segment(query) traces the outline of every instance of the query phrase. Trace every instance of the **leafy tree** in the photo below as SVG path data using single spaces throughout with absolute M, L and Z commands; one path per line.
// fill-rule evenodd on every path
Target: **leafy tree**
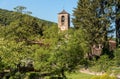
M 58 29 L 54 29 L 57 27 L 50 27 L 49 29 L 44 32 L 44 43 L 46 43 L 46 41 L 49 45 L 50 43 L 50 47 L 46 48 L 40 48 L 35 51 L 33 59 L 34 57 L 35 61 L 35 65 L 34 65 L 36 69 L 41 71 L 41 73 L 45 73 L 46 71 L 46 74 L 50 75 L 51 74 L 55 76 L 55 75 L 60 77 L 64 77 L 65 79 L 65 72 L 67 71 L 71 71 L 75 70 L 77 66 L 82 65 L 83 62 L 82 62 L 84 58 L 83 58 L 85 54 L 86 51 L 88 51 L 87 48 L 86 43 L 88 42 L 84 41 L 83 32 L 79 30 L 76 31 L 72 29 L 71 30 L 59 33 L 56 34 L 56 30 Z M 50 32 L 51 34 L 51 35 L 49 34 Z M 81 39 L 81 40 L 79 39 L 80 37 Z
M 1 63 L 1 70 L 3 73 L 4 69 L 10 70 L 9 74 L 8 72 L 10 78 L 23 78 L 22 75 L 27 75 L 27 72 L 29 72 L 29 65 L 31 61 L 32 65 L 30 68 L 32 67 L 36 74 L 39 72 L 40 74 L 37 75 L 41 76 L 39 75 L 44 76 L 45 74 L 49 76 L 54 75 L 54 76 L 63 77 L 65 78 L 65 72 L 67 71 L 71 71 L 75 70 L 78 65 L 79 67 L 79 64 L 82 64 L 82 61 L 86 51 L 88 51 L 87 48 L 87 42 L 85 41 L 84 40 L 85 37 L 83 37 L 84 33 L 82 30 L 77 30 L 71 29 L 68 31 L 63 32 L 59 33 L 57 27 L 54 25 L 50 27 L 46 28 L 46 27 L 43 29 L 48 29 L 43 32 L 43 36 L 41 38 L 37 37 L 36 36 L 36 40 L 34 40 L 34 42 L 39 41 L 36 43 L 26 44 L 26 41 L 19 42 L 11 39 L 16 38 L 22 38 L 23 36 L 27 38 L 27 39 L 33 35 L 33 38 L 37 33 L 37 32 L 33 33 L 29 32 L 29 30 L 34 30 L 32 29 L 27 29 L 29 28 L 24 25 L 27 23 L 30 25 L 29 21 L 26 22 L 22 24 L 19 23 L 19 19 L 18 21 L 12 23 L 10 26 L 6 27 L 2 27 L 2 31 L 0 33 L 2 35 L 0 38 L 1 38 L 0 43 L 1 46 L 0 49 L 1 62 L 3 63 L 3 67 Z M 24 71 L 21 69 L 22 67 L 24 70 Z M 30 35 L 28 34 L 30 33 Z M 14 55 L 14 59 L 13 57 Z M 25 66 L 25 70 L 24 68 Z M 79 39 L 80 38 L 82 39 Z M 32 63 L 33 62 L 35 63 Z
M 35 36 L 33 37 L 38 37 L 42 36 L 43 28 L 40 27 L 42 26 L 39 26 L 36 20 L 36 19 L 30 17 L 26 15 L 25 17 L 24 15 L 24 17 L 21 22 L 21 20 L 16 20 L 16 21 L 9 23 L 11 24 L 6 27 L 2 27 L 1 36 L 2 36 L 8 39 L 13 39 L 17 41 L 24 41 L 22 40 L 27 41 L 31 40 L 36 39 L 32 37 Z
M 22 6 L 18 6 L 13 9 L 17 12 L 18 12 L 22 13 L 26 8 L 27 7 Z
M 14 8 L 15 11 L 20 13 L 31 14 L 33 13 L 29 11 L 25 11 L 27 8 L 23 6 L 18 6 Z
M 26 54 L 21 51 L 22 45 L 24 43 L 20 43 L 18 44 L 13 41 L 9 41 L 4 39 L 5 38 L 0 38 L 0 44 L 1 46 L 0 47 L 1 51 L 0 49 L 0 54 L 1 62 L 3 63 L 0 63 L 4 65 L 2 67 L 1 65 L 2 73 L 4 73 L 3 76 L 5 76 L 7 74 L 9 74 L 9 73 L 6 73 L 5 75 L 4 71 L 5 70 L 10 70 L 10 73 L 14 73 L 16 73 L 12 71 L 12 70 L 17 68 L 17 64 L 20 63 L 21 59 L 26 58 L 24 57 L 25 55 Z

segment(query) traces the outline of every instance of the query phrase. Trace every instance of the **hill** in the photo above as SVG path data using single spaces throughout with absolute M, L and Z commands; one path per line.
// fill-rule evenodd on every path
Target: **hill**
M 46 26 L 50 26 L 51 25 L 56 24 L 56 23 L 44 20 L 40 19 L 36 17 L 30 16 L 31 15 L 22 14 L 25 15 L 21 17 L 21 13 L 16 12 L 12 11 L 9 11 L 4 9 L 0 9 L 0 23 L 1 25 L 5 25 L 5 26 L 10 24 L 10 23 L 19 19 L 25 18 L 25 16 L 29 16 L 31 18 L 35 19 L 40 23 L 42 23 L 46 25 Z
M 16 39 L 18 41 L 31 39 L 35 39 L 35 37 L 39 37 L 43 36 L 43 32 L 49 28 L 49 27 L 54 25 L 54 26 L 58 25 L 56 23 L 40 19 L 36 17 L 34 17 L 30 15 L 17 12 L 5 10 L 4 9 L 0 9 L 0 30 L 1 28 L 0 36 L 4 37 L 2 38 L 11 39 Z

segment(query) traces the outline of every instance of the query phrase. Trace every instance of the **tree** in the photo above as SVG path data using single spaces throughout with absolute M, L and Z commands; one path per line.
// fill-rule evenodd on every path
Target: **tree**
M 118 0 L 116 0 L 114 3 L 115 9 L 116 10 L 112 12 L 115 12 L 115 18 L 114 16 L 115 20 L 116 32 L 116 38 L 117 46 L 119 46 L 120 42 L 120 26 L 119 28 L 120 24 L 120 1 Z
M 28 51 L 26 46 L 24 46 L 24 42 L 22 42 L 16 43 L 15 41 L 5 40 L 4 38 L 0 38 L 0 46 L 1 44 L 0 48 L 1 49 L 0 52 L 1 63 L 2 61 L 1 65 L 2 65 L 0 69 L 1 69 L 0 75 L 2 72 L 2 75 L 0 77 L 2 79 L 2 77 L 9 78 L 7 79 L 11 78 L 9 77 L 12 76 L 16 73 L 20 71 L 18 69 L 18 65 L 19 63 L 23 64 L 25 64 L 21 61 L 28 57 L 29 59 L 30 55 L 30 51 Z M 5 71 L 6 69 L 7 71 L 8 72 Z
M 27 7 L 22 6 L 18 6 L 13 9 L 17 12 L 23 13 L 26 8 Z
M 59 33 L 58 34 L 58 29 L 57 27 L 53 25 L 54 26 L 49 27 L 43 32 L 43 36 L 41 38 L 37 38 L 38 43 L 36 43 L 26 44 L 26 41 L 19 41 L 11 40 L 10 37 L 15 38 L 13 37 L 21 38 L 21 36 L 22 34 L 22 36 L 26 35 L 26 32 L 21 32 L 23 31 L 27 31 L 24 29 L 28 28 L 27 32 L 29 32 L 30 28 L 29 30 L 28 27 L 21 30 L 21 28 L 23 28 L 24 24 L 20 25 L 17 25 L 20 23 L 15 23 L 15 22 L 9 27 L 11 28 L 5 27 L 1 31 L 8 30 L 9 36 L 8 36 L 5 37 L 4 35 L 0 37 L 1 38 L 0 43 L 0 52 L 1 60 L 0 62 L 2 63 L 0 66 L 1 72 L 4 72 L 5 68 L 6 69 L 11 71 L 7 73 L 8 77 L 13 78 L 22 78 L 25 76 L 27 76 L 27 73 L 32 74 L 29 69 L 33 68 L 32 69 L 31 71 L 37 74 L 38 74 L 39 77 L 42 76 L 44 77 L 45 75 L 52 76 L 62 77 L 66 78 L 65 73 L 66 71 L 70 71 L 70 72 L 76 69 L 77 66 L 82 65 L 84 56 L 86 51 L 87 51 L 87 43 L 88 42 L 84 41 L 84 32 L 81 31 L 83 30 L 77 30 L 71 29 L 67 31 Z M 14 30 L 12 29 L 16 30 L 14 32 L 10 32 Z M 30 35 L 34 35 L 32 32 Z M 21 34 L 20 36 L 19 33 L 21 33 Z M 27 35 L 28 37 L 30 36 L 28 35 Z M 8 39 L 5 38 L 9 37 L 8 38 Z M 21 75 L 25 74 L 24 75 L 24 76 Z M 11 26 L 13 25 L 14 27 Z M 35 39 L 34 42 L 36 41 Z M 5 34 L 7 35 L 7 33 Z M 17 32 L 18 31 L 20 32 Z M 82 39 L 79 39 L 80 38 Z M 5 75 L 4 76 L 5 78 Z
M 18 6 L 14 8 L 15 11 L 20 13 L 31 14 L 33 13 L 29 11 L 25 11 L 27 8 L 23 6 Z
M 108 18 L 110 17 L 108 17 L 110 13 L 111 12 L 104 12 L 106 8 L 103 8 L 104 5 L 102 4 L 101 0 L 79 0 L 78 3 L 77 8 L 74 9 L 74 14 L 73 23 L 76 29 L 80 29 L 84 30 L 85 34 L 85 35 L 89 36 L 84 40 L 87 40 L 89 44 L 88 45 L 89 49 L 90 47 L 90 51 L 93 46 L 94 45 L 103 44 L 104 47 L 106 47 L 105 42 L 107 42 L 108 36 L 107 38 L 109 28 L 111 23 L 110 22 Z
M 33 40 L 37 38 L 38 37 L 42 36 L 43 28 L 42 27 L 44 26 L 39 26 L 37 20 L 36 19 L 31 17 L 27 15 L 21 15 L 25 18 L 22 18 L 10 23 L 11 24 L 6 27 L 2 27 L 1 29 L 3 30 L 0 32 L 2 37 L 9 39 L 12 39 L 18 41 L 26 41 L 26 42 L 30 40 Z M 32 37 L 34 36 L 35 37 L 37 37 L 35 38 Z
M 83 32 L 79 30 L 76 31 L 71 29 L 71 30 L 59 33 L 60 34 L 56 34 L 56 32 L 52 30 L 51 29 L 52 29 L 56 30 L 52 27 L 50 27 L 52 28 L 46 32 L 44 33 L 46 34 L 44 38 L 44 39 L 51 42 L 47 42 L 50 44 L 50 47 L 46 49 L 47 48 L 43 49 L 38 49 L 34 54 L 35 63 L 34 67 L 35 65 L 38 71 L 39 69 L 41 72 L 42 73 L 46 72 L 53 75 L 55 76 L 62 77 L 66 78 L 65 73 L 66 71 L 70 71 L 70 72 L 75 70 L 77 66 L 81 65 L 79 64 L 83 65 L 82 62 L 84 58 L 85 53 L 87 50 L 86 41 L 84 41 Z M 49 37 L 49 33 L 53 34 L 53 37 L 51 34 Z M 81 38 L 81 40 L 79 39 L 77 38 Z M 50 32 L 51 31 L 53 32 Z

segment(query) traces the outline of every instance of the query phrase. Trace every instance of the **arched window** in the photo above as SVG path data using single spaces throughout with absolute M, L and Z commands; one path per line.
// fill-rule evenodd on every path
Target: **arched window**
M 63 16 L 62 15 L 61 20 L 62 23 L 65 22 L 65 16 Z

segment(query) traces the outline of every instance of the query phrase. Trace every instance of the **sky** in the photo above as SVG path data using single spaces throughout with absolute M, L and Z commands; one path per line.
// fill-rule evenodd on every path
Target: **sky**
M 31 11 L 32 12 L 32 16 L 38 17 L 38 18 L 50 21 L 55 22 L 57 23 L 58 19 L 57 17 L 58 13 L 62 11 L 64 8 L 71 16 L 72 18 L 73 11 L 74 9 L 77 5 L 78 0 L 0 0 L 0 8 L 9 10 L 13 10 L 13 8 L 15 8 L 17 6 L 23 6 L 27 7 L 27 11 Z

